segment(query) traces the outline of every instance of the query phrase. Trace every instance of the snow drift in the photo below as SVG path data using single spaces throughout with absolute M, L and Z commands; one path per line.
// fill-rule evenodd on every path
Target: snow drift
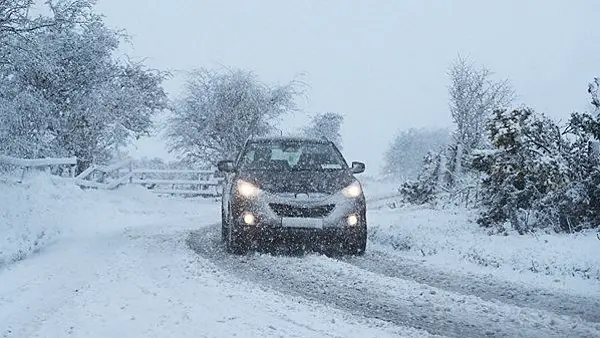
M 0 268 L 9 264 L 23 259 L 30 255 L 38 252 L 58 240 L 74 236 L 91 236 L 123 228 L 144 225 L 166 217 L 166 208 L 174 209 L 186 207 L 168 199 L 160 199 L 141 187 L 126 186 L 114 191 L 95 190 L 83 190 L 68 179 L 51 176 L 41 173 L 29 176 L 23 183 L 16 183 L 9 178 L 0 177 L 0 259 Z M 147 208 L 148 203 L 158 206 L 155 208 Z

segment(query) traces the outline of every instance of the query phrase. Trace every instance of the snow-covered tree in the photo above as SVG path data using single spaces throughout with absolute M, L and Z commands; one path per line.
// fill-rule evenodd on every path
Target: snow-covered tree
M 33 0 L 0 0 L 0 47 L 5 47 L 6 38 L 12 36 L 25 34 L 39 28 L 47 26 L 52 21 L 46 20 L 42 21 L 43 18 L 32 18 L 29 14 L 31 9 L 36 2 Z
M 182 154 L 187 161 L 205 164 L 214 164 L 220 160 L 233 157 L 243 146 L 248 137 L 265 135 L 275 130 L 279 118 L 296 108 L 295 97 L 299 93 L 296 81 L 284 85 L 272 86 L 263 83 L 251 72 L 238 69 L 224 69 L 220 70 L 196 69 L 190 73 L 185 86 L 183 98 L 176 102 L 173 111 L 173 117 L 168 121 L 167 135 L 170 145 L 170 150 Z
M 340 133 L 340 130 L 344 121 L 343 115 L 336 113 L 328 112 L 330 113 L 324 113 L 313 116 L 308 126 L 304 127 L 302 131 L 303 134 L 309 137 L 324 137 L 333 142 L 341 150 L 343 146 L 342 143 L 342 137 Z
M 449 106 L 451 115 L 456 128 L 454 135 L 456 150 L 454 161 L 455 172 L 458 176 L 463 172 L 462 167 L 464 159 L 469 157 L 473 150 L 487 148 L 486 123 L 495 109 L 503 108 L 514 100 L 515 94 L 508 80 L 496 81 L 491 78 L 493 74 L 490 70 L 484 67 L 478 68 L 466 58 L 459 56 L 451 65 L 448 72 L 450 79 L 449 93 L 450 99 Z
M 34 1 L 32 0 L 0 0 L 0 38 L 1 38 L 9 34 L 14 34 L 25 30 L 29 21 L 27 14 Z
M 451 134 L 449 130 L 443 129 L 413 128 L 401 131 L 397 134 L 384 155 L 384 160 L 383 171 L 385 175 L 403 179 L 416 179 L 423 168 L 425 156 L 431 151 L 438 152 L 448 146 L 451 140 Z
M 83 170 L 93 162 L 105 162 L 118 146 L 126 143 L 130 138 L 142 135 L 149 130 L 151 123 L 150 117 L 156 112 L 166 108 L 166 95 L 160 86 L 165 74 L 144 68 L 142 64 L 117 62 L 113 57 L 122 36 L 117 32 L 106 28 L 101 17 L 93 13 L 89 1 L 59 1 L 51 4 L 54 24 L 28 32 L 26 41 L 17 36 L 10 39 L 16 46 L 7 50 L 6 57 L 8 61 L 0 66 L 0 128 L 0 151 L 20 157 L 75 156 L 80 160 L 79 169 Z
M 5 52 L 7 48 L 13 48 L 17 46 L 11 38 L 20 38 L 21 42 L 26 42 L 30 34 L 35 31 L 62 23 L 69 22 L 73 23 L 78 20 L 82 12 L 91 10 L 96 0 L 48 0 L 44 1 L 45 8 L 49 9 L 54 14 L 51 16 L 46 16 L 42 15 L 32 16 L 33 8 L 40 3 L 33 0 L 0 0 L 0 51 Z M 18 48 L 25 48 L 22 45 Z

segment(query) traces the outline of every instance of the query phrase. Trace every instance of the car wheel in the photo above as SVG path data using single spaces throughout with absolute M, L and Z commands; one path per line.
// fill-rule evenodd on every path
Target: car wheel
M 361 256 L 365 254 L 367 242 L 367 229 L 365 224 L 358 232 L 356 235 L 352 236 L 350 240 L 346 242 L 346 254 L 353 255 Z
M 228 228 L 228 233 L 226 247 L 228 252 L 233 254 L 242 255 L 248 252 L 249 248 L 248 247 L 248 242 L 245 235 L 242 233 L 233 229 L 230 225 Z
M 365 251 L 366 251 L 367 239 L 367 233 L 366 229 L 365 229 L 358 238 L 353 251 L 354 251 L 355 254 L 360 256 L 364 255 Z
M 221 238 L 222 242 L 226 242 L 228 238 L 228 228 L 226 216 L 224 210 L 222 210 L 221 229 Z

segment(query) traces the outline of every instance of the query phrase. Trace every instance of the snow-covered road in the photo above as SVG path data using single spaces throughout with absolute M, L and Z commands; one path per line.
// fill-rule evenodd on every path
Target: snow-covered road
M 92 197 L 91 202 L 71 211 L 72 220 L 82 222 L 80 230 L 75 229 L 27 259 L 0 269 L 0 337 L 231 337 L 425 337 L 435 335 L 457 337 L 600 337 L 600 299 L 597 294 L 585 295 L 520 285 L 476 274 L 454 273 L 426 266 L 408 256 L 372 244 L 364 257 L 333 258 L 316 254 L 231 256 L 225 252 L 219 238 L 218 203 L 204 201 L 160 199 L 133 191 L 120 196 L 98 193 L 73 192 L 73 200 Z M 76 203 L 69 199 L 65 204 Z
M 228 255 L 219 243 L 219 228 L 215 225 L 194 232 L 190 235 L 189 244 L 198 254 L 242 279 L 265 285 L 283 293 L 301 297 L 346 311 L 360 317 L 381 319 L 394 324 L 421 329 L 436 335 L 463 337 L 493 336 L 498 337 L 571 337 L 576 336 L 587 337 L 600 335 L 600 302 L 596 299 L 548 293 L 542 290 L 517 288 L 509 283 L 482 279 L 472 276 L 454 276 L 441 272 L 424 269 L 382 251 L 371 250 L 363 257 L 341 258 L 330 258 L 322 255 L 292 256 L 253 255 L 240 257 Z
M 99 237 L 80 239 L 60 243 L 29 259 L 19 263 L 0 273 L 0 337 L 227 337 L 231 336 L 252 337 L 309 337 L 428 336 L 425 332 L 399 326 L 379 320 L 352 315 L 322 303 L 288 295 L 238 278 L 227 270 L 193 253 L 187 243 L 190 231 L 186 228 L 198 222 L 198 218 L 182 219 L 175 216 L 170 222 L 153 224 Z

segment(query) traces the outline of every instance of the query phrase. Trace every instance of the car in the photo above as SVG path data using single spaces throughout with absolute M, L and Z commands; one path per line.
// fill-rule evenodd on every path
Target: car
M 353 161 L 350 167 L 336 145 L 328 139 L 285 136 L 268 137 L 254 137 L 247 140 L 235 160 L 223 160 L 218 162 L 217 167 L 224 177 L 221 211 L 222 217 L 222 239 L 228 252 L 241 255 L 253 249 L 259 250 L 284 246 L 300 245 L 318 250 L 324 248 L 351 255 L 363 255 L 366 249 L 367 235 L 366 203 L 362 185 L 355 175 L 365 171 L 365 163 Z

